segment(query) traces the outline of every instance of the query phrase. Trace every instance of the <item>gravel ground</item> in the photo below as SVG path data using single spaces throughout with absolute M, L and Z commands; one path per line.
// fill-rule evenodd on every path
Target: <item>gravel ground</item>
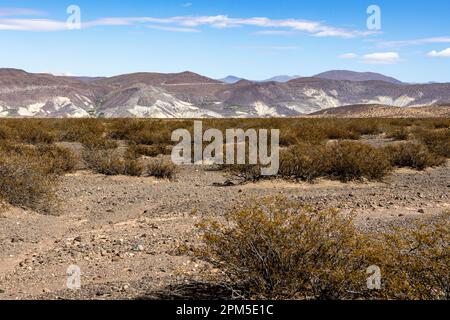
M 200 294 L 202 288 L 193 291 L 186 278 L 196 279 L 207 266 L 175 251 L 180 243 L 191 243 L 196 241 L 195 225 L 205 216 L 221 216 L 228 211 L 258 197 L 279 194 L 323 208 L 336 207 L 345 212 L 356 212 L 358 225 L 365 228 L 381 228 L 389 222 L 404 223 L 414 218 L 429 217 L 450 209 L 450 162 L 445 166 L 420 172 L 409 170 L 398 170 L 382 183 L 341 183 L 333 181 L 321 180 L 314 184 L 273 181 L 223 187 L 219 185 L 228 179 L 222 172 L 203 167 L 189 166 L 181 168 L 174 181 L 127 177 L 107 177 L 83 171 L 65 176 L 59 187 L 60 214 L 56 216 L 41 215 L 16 208 L 5 209 L 0 214 L 0 299 L 117 299 L 156 298 Z M 67 290 L 67 269 L 72 264 L 81 268 L 81 290 Z

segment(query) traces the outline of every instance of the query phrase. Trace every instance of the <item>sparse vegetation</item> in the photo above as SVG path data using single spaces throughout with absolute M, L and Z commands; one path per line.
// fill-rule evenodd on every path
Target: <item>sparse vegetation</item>
M 217 279 L 225 282 L 247 299 L 354 299 L 369 298 L 400 299 L 448 299 L 450 295 L 448 264 L 450 257 L 448 246 L 450 239 L 450 221 L 448 213 L 427 223 L 413 224 L 407 228 L 396 228 L 381 234 L 373 234 L 361 231 L 355 227 L 352 217 L 345 216 L 335 210 L 318 211 L 284 198 L 259 199 L 256 204 L 231 213 L 225 222 L 210 220 L 198 225 L 203 233 L 203 246 L 197 251 L 199 258 L 205 259 L 224 272 L 225 277 Z M 379 266 L 383 273 L 383 284 L 381 290 L 368 290 L 366 269 L 373 265 Z
M 326 147 L 320 145 L 299 144 L 282 151 L 280 155 L 280 168 L 279 173 L 282 178 L 292 179 L 306 181 L 312 181 L 322 176 L 326 175 L 329 165 L 326 160 Z
M 312 181 L 320 177 L 335 179 L 344 182 L 366 179 L 369 180 L 380 180 L 390 173 L 392 168 L 388 158 L 383 151 L 365 144 L 347 141 L 336 141 L 330 143 L 325 146 L 321 145 L 299 144 L 282 151 L 280 155 L 280 166 L 278 177 L 285 179 L 291 180 Z M 245 181 L 257 181 L 263 179 L 270 178 L 261 175 L 259 166 L 255 165 L 228 165 L 224 167 L 233 175 Z
M 427 168 L 441 165 L 446 162 L 444 158 L 431 153 L 424 145 L 417 143 L 400 143 L 395 145 L 391 145 L 384 148 L 384 152 L 389 159 L 392 165 L 396 167 L 407 167 L 419 170 L 423 170 Z
M 55 169 L 55 163 L 49 163 L 35 154 L 28 152 L 18 153 L 12 152 L 4 153 L 3 150 L 0 154 L 0 200 L 8 203 L 12 205 L 41 212 L 49 212 L 55 202 L 54 188 L 57 182 L 57 175 L 52 173 Z
M 39 157 L 41 157 L 43 162 L 47 163 L 47 168 L 49 169 L 49 173 L 54 174 L 61 175 L 61 174 L 73 172 L 76 168 L 80 160 L 78 156 L 72 151 L 70 149 L 54 145 L 41 145 L 37 147 L 37 153 Z
M 140 160 L 125 158 L 122 155 L 119 151 L 111 149 L 100 149 L 96 150 L 88 150 L 84 152 L 83 157 L 87 167 L 95 172 L 106 175 L 120 175 L 141 176 L 144 170 L 144 166 Z
M 333 143 L 326 147 L 326 160 L 328 164 L 327 172 L 329 177 L 337 179 L 343 182 L 354 180 L 360 180 L 364 178 L 370 180 L 380 180 L 386 176 L 391 170 L 391 166 L 387 158 L 383 152 L 375 148 L 364 144 L 344 141 L 342 142 Z
M 281 132 L 280 142 L 282 147 L 279 177 L 292 180 L 312 181 L 320 177 L 336 179 L 344 181 L 367 179 L 372 180 L 380 180 L 390 172 L 391 167 L 409 167 L 419 170 L 443 164 L 450 155 L 450 120 L 446 119 L 267 119 L 203 119 L 203 129 L 216 128 L 223 131 L 228 128 L 241 128 L 245 130 L 252 128 L 279 128 Z M 25 170 L 38 169 L 37 175 L 44 174 L 55 176 L 74 171 L 78 168 L 78 158 L 82 157 L 88 168 L 96 172 L 108 175 L 125 175 L 138 176 L 146 174 L 164 178 L 172 177 L 176 168 L 167 161 L 146 159 L 170 154 L 172 149 L 171 132 L 176 129 L 183 128 L 192 131 L 192 121 L 166 120 L 108 119 L 1 119 L 0 124 L 0 149 L 3 153 L 27 159 L 16 163 L 23 165 L 29 163 Z M 261 175 L 260 167 L 249 165 L 237 165 L 235 166 L 224 166 L 230 173 L 246 181 L 255 181 L 268 178 Z M 375 148 L 352 140 L 365 139 L 365 135 L 379 135 L 401 140 L 408 139 L 411 143 Z M 73 143 L 76 147 L 72 151 L 55 143 L 62 141 Z M 84 151 L 77 151 L 77 143 Z M 34 165 L 37 160 L 40 164 Z
M 450 158 L 450 128 L 430 130 L 422 128 L 418 128 L 414 133 L 418 140 L 425 144 L 428 148 L 432 152 L 443 157 Z
M 409 136 L 409 131 L 407 128 L 403 127 L 398 127 L 400 128 L 394 127 L 390 129 L 389 129 L 386 134 L 386 137 L 389 138 L 399 141 L 401 141 L 408 140 Z
M 151 159 L 147 164 L 146 169 L 146 173 L 148 176 L 152 176 L 158 178 L 172 179 L 175 175 L 176 171 L 176 166 L 171 162 L 167 160 L 161 159 Z
M 133 144 L 128 147 L 127 152 L 127 156 L 131 158 L 137 158 L 141 156 L 152 157 L 156 157 L 160 155 L 165 155 L 170 154 L 171 150 L 171 148 L 169 148 L 165 145 L 137 145 Z

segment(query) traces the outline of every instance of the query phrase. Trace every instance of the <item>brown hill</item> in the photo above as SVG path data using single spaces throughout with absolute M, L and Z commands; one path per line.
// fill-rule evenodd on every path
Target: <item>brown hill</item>
M 344 106 L 336 108 L 323 110 L 312 114 L 311 116 L 320 117 L 356 118 L 371 118 L 375 117 L 382 118 L 421 118 L 450 117 L 450 105 L 446 105 L 426 106 L 410 108 L 404 108 L 380 105 L 353 105 L 351 106 Z

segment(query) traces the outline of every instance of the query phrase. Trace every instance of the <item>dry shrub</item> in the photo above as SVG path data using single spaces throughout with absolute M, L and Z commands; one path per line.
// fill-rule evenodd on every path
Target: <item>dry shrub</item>
M 106 175 L 118 175 L 141 176 L 144 170 L 144 166 L 140 160 L 131 159 L 123 158 L 121 154 L 118 150 L 106 149 L 99 149 L 95 150 L 86 150 L 83 154 L 83 158 L 87 167 L 92 170 L 98 173 Z
M 128 147 L 127 152 L 127 157 L 134 158 L 139 158 L 140 156 L 155 157 L 159 156 L 160 155 L 170 155 L 171 151 L 172 150 L 165 145 L 135 145 L 133 144 Z
M 320 177 L 335 179 L 346 182 L 365 179 L 379 181 L 391 172 L 392 167 L 388 158 L 383 151 L 362 143 L 344 141 L 330 142 L 327 146 L 320 145 L 298 144 L 280 152 L 280 168 L 277 176 L 284 179 L 290 179 L 306 181 L 312 181 Z M 269 179 L 274 177 L 261 175 L 261 169 L 259 165 L 250 165 L 223 165 L 223 169 L 241 180 L 253 182 L 264 179 Z
M 150 145 L 168 145 L 172 144 L 171 137 L 172 132 L 168 128 L 162 127 L 157 129 L 155 128 L 148 128 L 138 131 L 134 132 L 134 134 L 129 139 L 137 144 Z
M 382 151 L 368 145 L 360 143 L 342 141 L 330 144 L 326 148 L 327 173 L 329 177 L 337 179 L 343 182 L 354 180 L 360 180 L 364 178 L 370 180 L 380 180 L 390 173 L 392 168 L 388 159 Z
M 80 138 L 79 142 L 81 142 L 86 148 L 91 150 L 108 149 L 114 149 L 118 147 L 118 143 L 116 141 L 112 140 L 109 139 L 101 135 L 89 134 L 87 134 Z
M 288 150 L 283 150 L 280 154 L 280 164 L 279 175 L 284 178 L 306 181 L 312 181 L 321 176 L 325 175 L 327 170 L 326 151 L 323 146 L 319 145 L 297 144 L 299 145 L 291 146 Z
M 416 138 L 427 146 L 430 151 L 438 155 L 448 158 L 450 158 L 450 129 L 448 128 L 445 129 L 429 130 L 421 128 L 415 131 L 414 134 Z
M 332 125 L 326 126 L 323 129 L 328 139 L 335 140 L 342 140 L 346 139 L 351 140 L 359 140 L 361 136 L 359 132 L 351 130 L 345 127 L 340 126 L 335 124 L 330 124 Z
M 15 134 L 14 130 L 8 127 L 0 125 L 0 140 L 6 140 L 13 139 Z
M 268 198 L 260 200 L 256 204 L 230 214 L 225 222 L 214 220 L 205 221 L 198 226 L 203 233 L 203 245 L 195 251 L 200 259 L 204 259 L 223 272 L 224 277 L 217 278 L 241 293 L 242 297 L 248 299 L 411 299 L 448 299 L 450 295 L 450 285 L 448 267 L 450 256 L 448 245 L 450 238 L 450 214 L 430 223 L 414 224 L 406 228 L 388 230 L 384 233 L 370 234 L 359 230 L 355 227 L 352 217 L 346 217 L 334 210 L 316 211 L 310 208 L 283 198 Z M 382 273 L 382 290 L 369 290 L 367 286 L 367 268 L 374 265 L 378 266 Z
M 419 170 L 423 170 L 427 168 L 441 165 L 445 163 L 445 159 L 430 153 L 428 149 L 424 145 L 416 143 L 400 143 L 395 145 L 391 145 L 384 148 L 384 152 L 389 159 L 392 165 L 396 167 L 407 167 Z
M 0 199 L 12 205 L 41 212 L 48 212 L 51 208 L 56 198 L 53 189 L 57 181 L 57 176 L 50 173 L 49 165 L 45 159 L 30 153 L 21 153 L 7 152 L 9 153 L 0 152 Z
M 282 198 L 267 198 L 257 204 L 232 213 L 227 218 L 227 224 L 216 221 L 208 221 L 200 225 L 205 246 L 200 251 L 200 256 L 204 257 L 226 275 L 226 280 L 236 289 L 240 289 L 244 298 L 269 299 L 303 299 L 307 298 L 326 299 L 351 298 L 353 292 L 363 290 L 366 265 L 361 251 L 363 241 L 356 231 L 350 218 L 345 218 L 333 210 L 315 212 L 310 208 L 299 205 Z
M 433 218 L 416 221 L 409 225 L 400 227 L 396 226 L 390 227 L 385 233 L 367 235 L 370 239 L 367 255 L 371 257 L 373 262 L 381 268 L 382 274 L 382 290 L 374 292 L 376 298 L 391 299 L 426 300 L 450 300 L 450 275 L 449 271 L 450 259 L 450 212 L 446 212 Z
M 152 120 L 130 119 L 112 119 L 109 125 L 109 137 L 113 139 L 120 140 L 131 140 L 135 133 L 143 130 L 145 125 L 146 121 L 150 121 Z
M 393 139 L 397 141 L 401 141 L 408 140 L 409 136 L 409 131 L 407 128 L 403 127 L 397 128 L 399 127 L 392 127 L 387 130 L 386 135 L 387 138 Z
M 51 131 L 47 131 L 43 128 L 39 127 L 38 124 L 32 125 L 35 123 L 31 122 L 29 123 L 31 124 L 22 130 L 18 130 L 18 137 L 19 141 L 26 143 L 35 144 L 50 144 L 56 141 L 57 137 L 56 133 Z
M 26 158 L 32 161 L 41 163 L 41 169 L 49 174 L 61 175 L 65 173 L 73 172 L 79 161 L 79 157 L 69 149 L 51 144 L 41 144 L 36 146 L 32 145 L 24 145 L 11 142 L 1 144 L 0 148 L 0 152 L 12 154 Z
M 160 159 L 153 159 L 148 162 L 146 168 L 146 173 L 148 176 L 152 176 L 158 178 L 172 179 L 175 175 L 176 171 L 176 167 L 173 163 L 168 160 L 162 158 Z
M 267 179 L 271 177 L 262 175 L 261 171 L 261 167 L 259 165 L 245 164 L 241 165 L 235 164 L 237 165 L 221 165 L 220 167 L 226 172 L 232 176 L 237 178 L 245 182 L 255 182 Z
M 88 141 L 90 137 L 100 137 L 104 136 L 105 132 L 105 126 L 102 119 L 61 119 L 56 121 L 55 126 L 59 133 L 59 141 L 78 142 Z
M 347 128 L 351 131 L 356 132 L 362 135 L 373 135 L 380 134 L 382 131 L 379 121 L 380 120 L 374 119 L 350 119 L 352 120 L 348 120 Z
M 47 165 L 46 166 L 47 170 L 52 174 L 62 175 L 61 174 L 73 172 L 76 168 L 80 160 L 78 156 L 72 151 L 70 149 L 54 145 L 41 145 L 37 147 L 37 153 Z

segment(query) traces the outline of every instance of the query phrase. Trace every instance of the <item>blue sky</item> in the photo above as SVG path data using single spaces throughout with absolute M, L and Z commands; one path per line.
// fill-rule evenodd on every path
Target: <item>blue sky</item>
M 139 71 L 160 72 L 179 72 L 188 70 L 218 79 L 231 74 L 257 80 L 283 74 L 308 76 L 333 69 L 380 72 L 409 82 L 450 81 L 450 1 L 436 0 L 371 0 L 332 1 L 326 0 L 307 1 L 299 0 L 260 1 L 246 0 L 201 0 L 91 1 L 78 0 L 68 1 L 0 1 L 0 67 L 22 68 L 28 71 L 91 76 L 108 76 Z M 367 26 L 367 7 L 377 4 L 381 11 L 381 30 L 370 30 Z M 66 9 L 71 5 L 77 5 L 81 11 L 81 29 L 68 30 L 66 22 L 69 16 Z

